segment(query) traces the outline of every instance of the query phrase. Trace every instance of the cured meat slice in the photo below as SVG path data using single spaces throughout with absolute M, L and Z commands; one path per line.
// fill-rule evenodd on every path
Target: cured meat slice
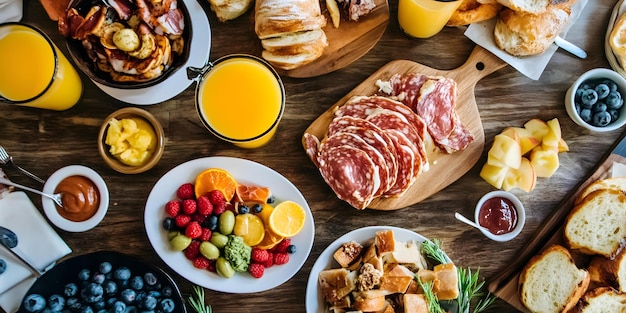
M 474 138 L 470 131 L 466 129 L 466 128 L 458 118 L 455 114 L 456 119 L 454 120 L 455 127 L 450 135 L 445 139 L 440 142 L 440 148 L 444 149 L 447 153 L 451 153 L 464 150 L 473 140 Z
M 401 102 L 413 109 L 414 105 L 412 104 L 416 103 L 420 95 L 420 90 L 425 81 L 429 79 L 429 76 L 423 74 L 415 73 L 412 73 L 403 75 L 396 74 L 391 77 L 389 81 L 390 86 L 391 90 L 387 93 L 394 96 Z
M 318 156 L 319 149 L 320 143 L 319 139 L 315 136 L 309 133 L 304 133 L 303 137 L 304 139 L 305 152 L 307 155 L 316 166 L 319 167 L 319 163 L 317 158 Z
M 391 179 L 388 167 L 386 161 L 381 152 L 380 152 L 369 144 L 357 134 L 349 132 L 337 132 L 327 138 L 324 142 L 325 145 L 335 146 L 348 145 L 366 152 L 369 157 L 371 158 L 377 169 L 380 185 L 374 196 L 381 196 L 384 192 L 388 190 L 391 185 L 389 180 Z M 395 177 L 393 177 L 393 178 L 395 182 Z
M 379 185 L 376 168 L 374 163 L 368 155 L 362 150 L 347 145 L 333 146 L 322 144 L 318 160 L 320 165 L 319 168 L 321 175 L 338 197 L 358 209 L 365 209 L 373 199 Z
M 395 144 L 398 163 L 398 172 L 395 184 L 387 190 L 384 195 L 390 197 L 395 197 L 403 195 L 408 189 L 417 177 L 414 170 L 415 169 L 414 165 L 421 163 L 415 160 L 416 157 L 409 141 L 404 134 L 396 130 L 387 130 L 386 132 Z

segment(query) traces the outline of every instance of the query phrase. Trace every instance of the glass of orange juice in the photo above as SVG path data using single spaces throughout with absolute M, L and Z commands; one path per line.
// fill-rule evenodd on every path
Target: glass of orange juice
M 196 107 L 198 115 L 207 129 L 216 136 L 221 139 L 242 148 L 256 148 L 266 145 L 274 135 L 284 112 L 285 102 L 285 93 L 283 84 L 277 72 L 265 61 L 255 56 L 244 54 L 232 54 L 220 58 L 201 69 L 195 68 L 188 68 L 188 78 L 198 81 L 196 88 Z
M 461 2 L 461 0 L 399 0 L 398 7 L 398 19 L 400 26 L 405 33 L 413 37 L 420 38 L 429 38 L 441 31 Z
M 0 24 L 0 66 L 0 102 L 60 111 L 68 109 L 75 105 L 82 96 L 83 88 L 82 82 L 78 73 L 68 60 L 53 42 L 41 30 L 26 24 L 15 22 Z

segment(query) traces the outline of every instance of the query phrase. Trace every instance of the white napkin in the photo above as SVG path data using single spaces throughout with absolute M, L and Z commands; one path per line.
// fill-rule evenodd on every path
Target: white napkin
M 545 52 L 539 55 L 524 57 L 516 57 L 511 55 L 497 47 L 493 38 L 493 33 L 495 26 L 496 18 L 494 18 L 483 22 L 471 24 L 465 32 L 465 35 L 477 44 L 488 50 L 526 76 L 534 80 L 538 80 L 549 62 L 552 56 L 558 48 L 555 44 L 551 45 Z M 563 38 L 567 32 L 577 19 L 588 0 L 579 0 L 573 5 L 570 17 L 570 22 L 561 34 Z
M 23 0 L 0 0 L 0 23 L 9 22 L 16 22 L 21 20 L 23 11 Z
M 54 266 L 55 262 L 72 251 L 48 223 L 24 192 L 11 192 L 0 200 L 0 225 L 14 232 L 18 238 L 18 245 L 13 250 L 37 268 L 44 271 Z M 17 311 L 21 300 L 36 279 L 26 266 L 2 247 L 0 251 L 0 258 L 7 262 L 7 269 L 0 277 L 0 306 L 9 313 Z

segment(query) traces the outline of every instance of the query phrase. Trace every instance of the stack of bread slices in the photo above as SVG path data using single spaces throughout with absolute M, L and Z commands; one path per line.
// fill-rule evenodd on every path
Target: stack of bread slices
M 326 35 L 322 28 L 326 25 L 326 18 L 322 15 L 319 1 L 315 0 L 257 0 L 255 6 L 255 31 L 263 46 L 262 57 L 271 64 L 279 69 L 288 70 L 298 68 L 319 58 L 328 44 Z
M 565 244 L 553 244 L 531 259 L 524 268 L 519 277 L 519 289 L 521 302 L 532 312 L 578 312 L 585 313 L 608 312 L 626 312 L 626 237 L 626 177 L 615 177 L 595 181 L 583 190 L 576 198 L 573 210 L 568 214 L 563 231 Z M 573 255 L 582 256 L 574 259 Z

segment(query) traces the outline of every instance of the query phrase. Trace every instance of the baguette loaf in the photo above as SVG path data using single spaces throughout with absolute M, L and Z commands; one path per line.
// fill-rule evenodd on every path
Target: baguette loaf
M 610 287 L 600 287 L 586 292 L 581 301 L 578 308 L 578 313 L 602 313 L 606 312 L 617 313 L 626 313 L 626 294 L 618 291 Z
M 621 190 L 605 189 L 599 189 L 586 196 L 582 202 L 576 205 L 567 217 L 564 232 L 565 239 L 570 248 L 585 254 L 598 254 L 608 258 L 612 258 L 619 253 L 623 246 L 626 236 L 626 196 Z
M 575 306 L 578 301 L 586 291 L 590 281 L 589 273 L 584 269 L 579 269 L 575 263 L 570 253 L 565 247 L 558 245 L 552 245 L 534 257 L 526 264 L 519 277 L 519 284 L 520 298 L 523 304 L 533 313 L 555 313 L 566 312 Z
M 610 286 L 622 292 L 626 292 L 626 250 L 622 250 L 615 258 L 610 259 L 600 256 L 594 256 L 589 263 L 588 269 L 592 283 L 598 286 Z

